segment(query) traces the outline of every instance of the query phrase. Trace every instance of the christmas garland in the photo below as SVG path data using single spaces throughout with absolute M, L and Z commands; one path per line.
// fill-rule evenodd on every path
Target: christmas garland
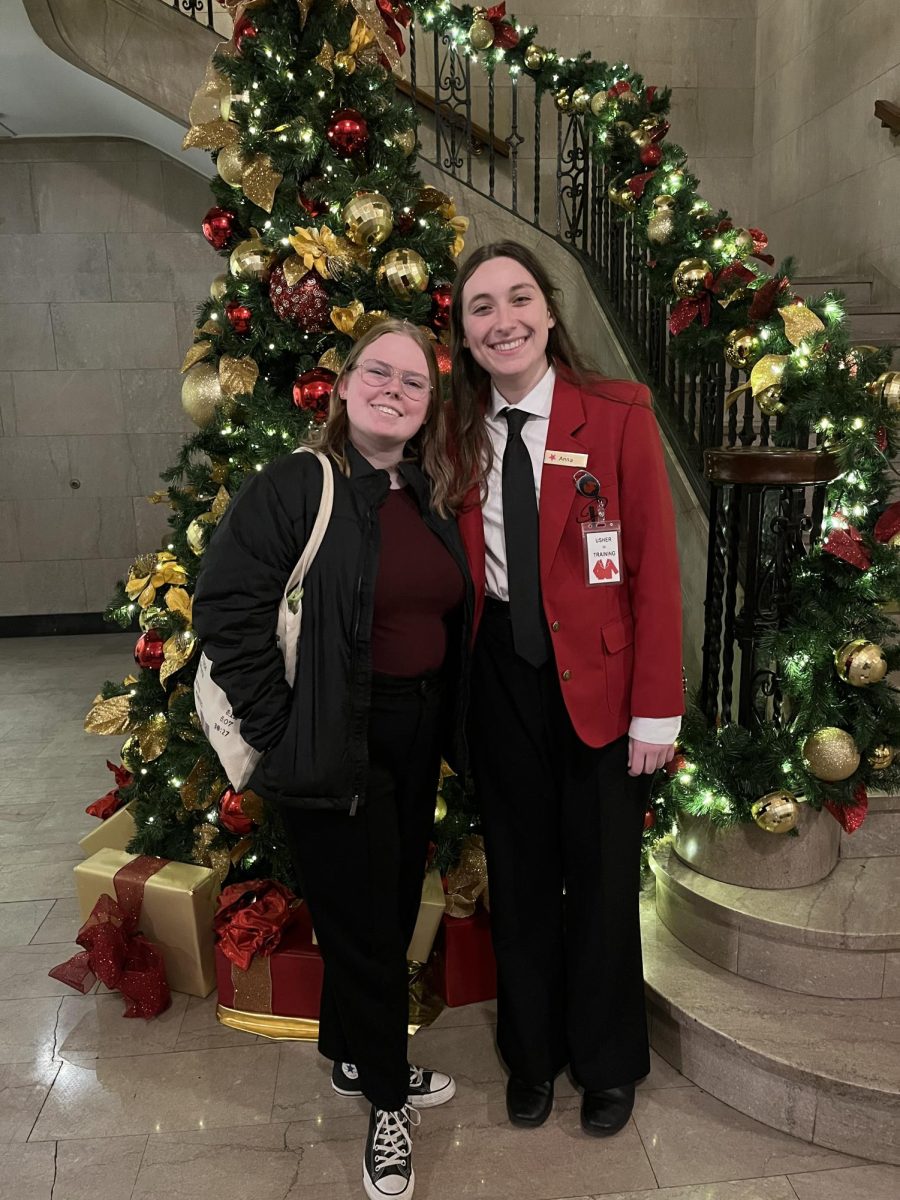
M 424 29 L 438 31 L 458 51 L 491 72 L 505 68 L 512 79 L 526 77 L 563 112 L 583 121 L 591 156 L 610 171 L 609 199 L 623 220 L 630 216 L 640 265 L 646 272 L 650 293 L 670 306 L 671 350 L 693 369 L 725 361 L 749 377 L 725 399 L 729 405 L 747 392 L 765 417 L 778 417 L 774 444 L 807 448 L 812 434 L 816 446 L 836 453 L 842 472 L 828 490 L 824 537 L 793 569 L 787 621 L 766 647 L 777 664 L 788 720 L 747 730 L 735 725 L 711 728 L 694 703 L 685 721 L 679 752 L 656 795 L 655 829 L 667 831 L 680 810 L 704 816 L 720 826 L 752 820 L 774 833 L 795 828 L 801 799 L 818 808 L 827 805 L 848 828 L 862 819 L 868 787 L 896 788 L 900 783 L 894 748 L 900 745 L 900 712 L 885 674 L 900 667 L 895 627 L 880 606 L 900 600 L 900 504 L 884 508 L 890 488 L 890 456 L 896 450 L 900 373 L 888 371 L 890 351 L 851 345 L 841 297 L 830 294 L 808 303 L 792 289 L 790 260 L 775 270 L 763 230 L 737 226 L 724 209 L 714 214 L 700 194 L 683 149 L 668 140 L 669 90 L 648 86 L 627 64 L 593 61 L 587 52 L 571 59 L 536 43 L 537 30 L 507 16 L 504 3 L 489 9 L 414 1 L 411 5 Z

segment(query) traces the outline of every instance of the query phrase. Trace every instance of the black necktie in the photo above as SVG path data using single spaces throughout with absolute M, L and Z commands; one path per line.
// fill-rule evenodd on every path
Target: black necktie
M 544 664 L 549 656 L 548 638 L 542 611 L 539 566 L 539 519 L 532 462 L 522 436 L 522 429 L 530 414 L 507 406 L 502 413 L 508 424 L 508 435 L 502 463 L 502 491 L 509 599 L 514 646 L 517 654 L 536 668 Z

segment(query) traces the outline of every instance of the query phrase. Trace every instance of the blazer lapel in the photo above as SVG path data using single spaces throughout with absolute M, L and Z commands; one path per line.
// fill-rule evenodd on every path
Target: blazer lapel
M 540 559 L 542 580 L 548 574 L 555 558 L 566 522 L 570 518 L 577 495 L 573 478 L 578 467 L 555 465 L 545 457 L 541 478 L 540 515 Z M 558 374 L 554 390 L 546 447 L 547 456 L 556 451 L 566 451 L 578 454 L 586 454 L 589 448 L 574 435 L 585 423 L 582 395 L 579 388 Z

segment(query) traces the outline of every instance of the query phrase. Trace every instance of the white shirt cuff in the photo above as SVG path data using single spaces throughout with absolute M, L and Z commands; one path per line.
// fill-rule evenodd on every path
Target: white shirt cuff
M 670 745 L 674 743 L 680 731 L 682 718 L 678 716 L 661 718 L 655 718 L 632 716 L 628 736 L 633 739 L 659 745 Z

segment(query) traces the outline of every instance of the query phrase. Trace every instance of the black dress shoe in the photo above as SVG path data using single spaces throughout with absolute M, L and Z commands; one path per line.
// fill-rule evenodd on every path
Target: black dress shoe
M 522 1127 L 537 1127 L 544 1123 L 552 1110 L 553 1100 L 553 1080 L 536 1084 L 528 1084 L 512 1076 L 508 1079 L 506 1098 L 508 1115 L 512 1124 Z
M 599 1091 L 584 1091 L 581 1109 L 581 1122 L 584 1132 L 594 1136 L 610 1136 L 623 1129 L 630 1116 L 634 1105 L 635 1088 L 633 1084 Z

